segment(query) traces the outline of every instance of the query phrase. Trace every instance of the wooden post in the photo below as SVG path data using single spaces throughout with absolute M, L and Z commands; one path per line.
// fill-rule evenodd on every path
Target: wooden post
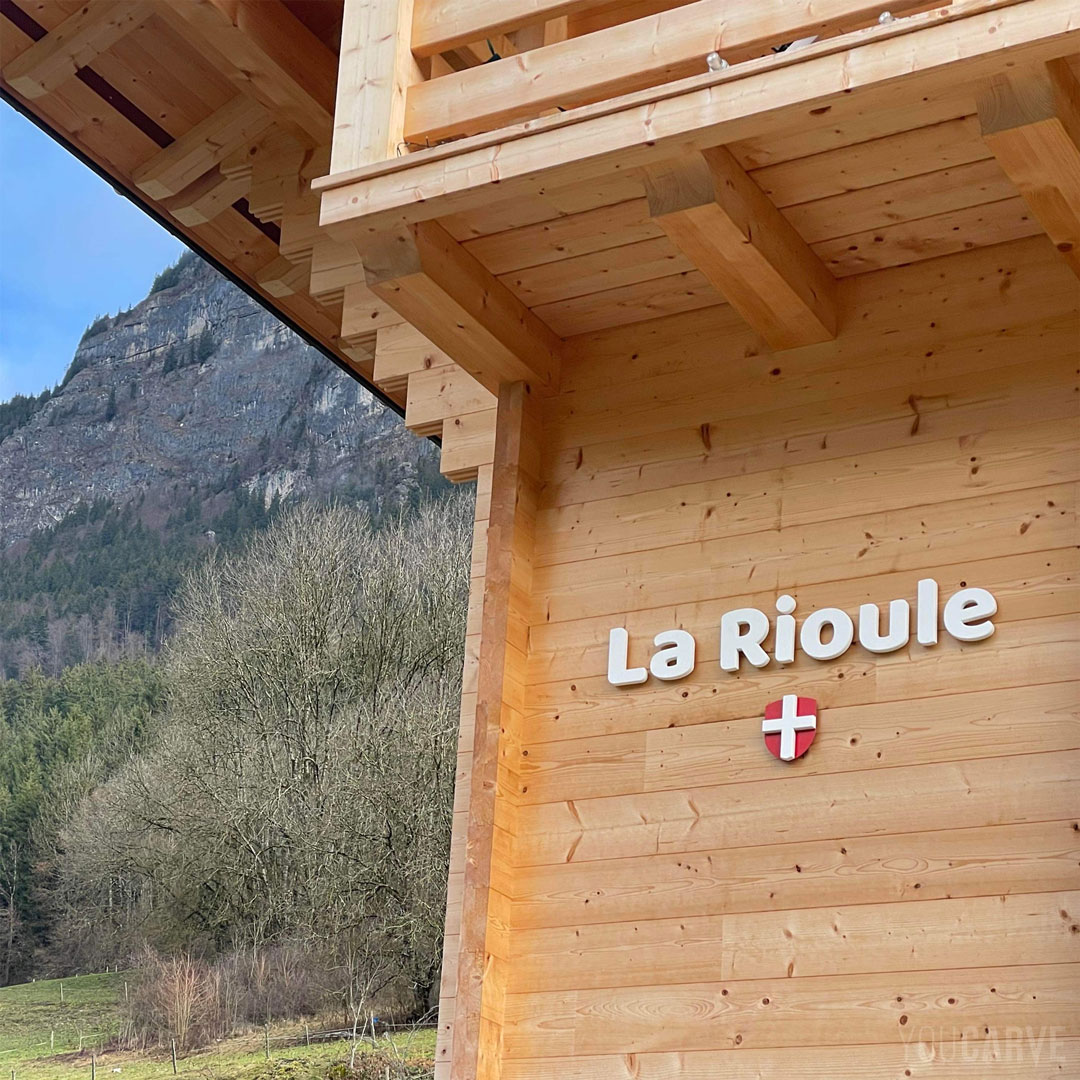
M 172 1071 L 175 1076 L 177 1073 L 176 1039 L 171 1039 L 171 1057 Z
M 343 15 L 334 130 L 330 171 L 337 173 L 395 157 L 400 152 L 403 136 L 407 87 L 423 78 L 411 50 L 413 0 L 345 0 Z
M 96 1054 L 92 1053 L 91 1058 L 91 1080 L 96 1080 Z
M 270 1058 L 270 1049 L 269 1026 L 267 1023 L 264 1027 L 264 1049 L 265 1057 L 268 1061 Z
M 309 1025 L 305 1022 L 305 1045 L 310 1047 L 310 1032 Z
M 528 621 L 526 606 L 531 592 L 533 528 L 539 483 L 540 420 L 536 403 L 526 383 L 504 383 L 499 392 L 484 584 L 471 789 L 470 794 L 452 1071 L 455 1077 L 492 1080 L 499 1074 L 508 959 L 509 900 L 502 877 L 511 861 L 517 794 L 514 772 L 510 771 L 521 722 Z
M 64 1001 L 64 991 L 63 982 L 61 981 L 59 985 L 60 997 L 60 1002 L 63 1003 Z

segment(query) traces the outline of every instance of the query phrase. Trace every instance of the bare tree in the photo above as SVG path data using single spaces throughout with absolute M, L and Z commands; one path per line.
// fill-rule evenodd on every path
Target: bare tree
M 62 835 L 61 867 L 72 917 L 115 926 L 128 943 L 144 938 L 160 948 L 195 948 L 206 952 L 297 943 L 323 958 L 327 989 L 350 1010 L 367 1009 L 374 995 L 392 992 L 413 1011 L 424 1007 L 438 976 L 450 829 L 471 532 L 470 500 L 460 494 L 376 531 L 358 510 L 297 508 L 236 556 L 212 559 L 190 576 L 178 605 L 178 632 L 169 649 L 170 705 L 156 747 L 83 802 Z

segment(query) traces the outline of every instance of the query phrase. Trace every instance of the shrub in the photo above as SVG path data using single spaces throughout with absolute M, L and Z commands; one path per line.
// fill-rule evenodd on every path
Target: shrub
M 86 355 L 77 353 L 65 373 L 60 385 L 61 389 L 67 386 L 70 381 L 89 364 L 89 359 Z
M 180 282 L 183 272 L 196 258 L 195 254 L 190 251 L 185 251 L 174 264 L 167 267 L 156 275 L 149 291 L 149 295 L 174 287 Z
M 101 333 L 108 328 L 113 318 L 107 313 L 95 317 L 85 330 L 80 341 L 84 341 Z

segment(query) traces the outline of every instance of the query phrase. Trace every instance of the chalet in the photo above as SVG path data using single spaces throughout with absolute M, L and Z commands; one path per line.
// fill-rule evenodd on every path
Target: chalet
M 718 1077 L 1029 1080 L 1080 1075 L 1080 779 L 1077 482 L 1080 477 L 1080 7 L 1075 0 L 906 0 L 890 8 L 857 0 L 0 0 L 3 95 L 401 411 L 415 434 L 440 439 L 443 473 L 476 484 L 476 526 L 440 1015 L 439 1080 L 713 1080 Z M 825 664 L 807 654 L 853 633 L 850 614 L 883 603 L 877 635 L 918 611 L 921 581 L 962 597 L 932 649 L 914 619 L 896 648 L 845 647 Z M 717 646 L 722 617 L 743 608 L 766 619 L 754 646 L 789 661 L 729 668 Z M 647 679 L 611 680 L 609 655 L 644 673 L 655 634 L 670 654 Z M 850 613 L 827 628 L 805 626 L 821 609 Z

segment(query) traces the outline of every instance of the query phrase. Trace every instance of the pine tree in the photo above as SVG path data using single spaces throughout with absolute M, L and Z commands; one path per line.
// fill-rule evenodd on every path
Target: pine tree
M 216 345 L 214 338 L 213 332 L 209 326 L 206 326 L 198 337 L 195 350 L 195 358 L 200 364 L 206 361 L 214 352 Z

